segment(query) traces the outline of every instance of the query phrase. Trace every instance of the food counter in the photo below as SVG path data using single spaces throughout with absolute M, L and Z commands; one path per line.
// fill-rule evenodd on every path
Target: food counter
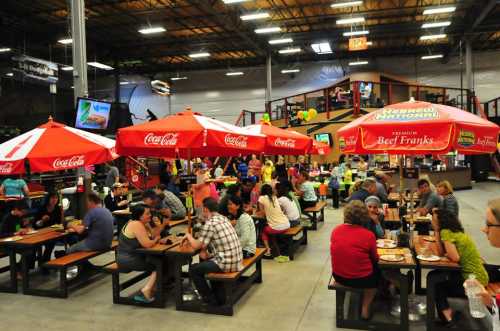
M 427 174 L 434 185 L 443 180 L 448 180 L 452 185 L 454 189 L 472 189 L 471 180 L 471 169 L 466 167 L 456 167 L 458 168 L 449 169 L 438 171 L 427 169 L 416 169 L 417 171 L 415 178 L 404 178 L 404 183 L 405 188 L 416 189 L 417 185 L 418 177 Z M 399 171 L 396 169 L 389 181 L 389 184 L 394 185 L 397 189 L 399 186 Z

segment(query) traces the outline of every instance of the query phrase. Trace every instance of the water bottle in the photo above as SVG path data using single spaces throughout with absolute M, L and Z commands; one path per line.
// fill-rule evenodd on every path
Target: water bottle
M 482 289 L 476 282 L 476 277 L 474 274 L 470 274 L 467 281 L 465 283 L 465 291 L 468 298 L 469 304 L 470 313 L 473 318 L 485 318 L 485 312 L 484 306 L 479 295 Z

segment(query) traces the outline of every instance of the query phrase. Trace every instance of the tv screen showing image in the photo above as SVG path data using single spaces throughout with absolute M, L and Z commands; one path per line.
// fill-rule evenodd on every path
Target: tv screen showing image
M 78 98 L 77 104 L 76 115 L 76 121 L 75 128 L 88 129 L 103 130 L 107 128 L 108 124 L 111 106 L 111 103 L 107 102 L 103 102 L 91 99 L 85 98 Z
M 333 140 L 332 142 L 332 137 L 330 133 L 317 133 L 319 134 L 315 134 L 314 137 L 315 140 L 321 142 L 328 144 L 330 146 L 332 146 Z

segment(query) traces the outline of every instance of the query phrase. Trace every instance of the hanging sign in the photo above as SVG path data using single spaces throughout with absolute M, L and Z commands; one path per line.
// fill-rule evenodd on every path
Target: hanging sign
M 367 38 L 365 37 L 360 37 L 356 38 L 350 38 L 349 41 L 349 45 L 348 47 L 349 51 L 353 51 L 366 50 L 368 47 L 367 42 Z
M 44 60 L 27 56 L 25 54 L 20 56 L 16 56 L 12 58 L 15 63 L 13 70 L 16 76 L 20 75 L 22 79 L 23 78 L 27 78 L 32 79 L 39 81 L 51 83 L 56 83 L 58 80 L 58 67 L 56 63 L 51 62 Z

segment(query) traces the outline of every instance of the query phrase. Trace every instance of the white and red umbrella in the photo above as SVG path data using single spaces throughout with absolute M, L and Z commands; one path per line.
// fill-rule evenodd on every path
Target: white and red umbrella
M 120 155 L 129 156 L 174 157 L 179 156 L 183 158 L 222 156 L 237 156 L 241 154 L 250 154 L 262 152 L 265 142 L 265 136 L 257 133 L 248 132 L 242 128 L 189 111 L 185 111 L 154 121 L 119 129 L 117 135 L 117 151 Z
M 261 134 L 265 136 L 265 145 L 262 151 L 264 154 L 287 155 L 301 155 L 306 154 L 313 144 L 313 139 L 303 134 L 290 130 L 283 129 L 269 124 L 264 123 L 262 124 L 250 125 L 243 128 L 253 134 Z
M 119 156 L 115 152 L 115 141 L 99 135 L 76 129 L 54 121 L 50 118 L 47 123 L 5 142 L 0 145 L 0 175 L 22 174 L 26 172 L 25 164 L 29 163 L 30 172 L 46 172 L 64 170 L 107 162 Z
M 313 140 L 313 143 L 311 148 L 308 153 L 310 154 L 317 155 L 328 155 L 331 151 L 331 149 L 329 145 L 323 142 L 318 142 L 320 141 Z

